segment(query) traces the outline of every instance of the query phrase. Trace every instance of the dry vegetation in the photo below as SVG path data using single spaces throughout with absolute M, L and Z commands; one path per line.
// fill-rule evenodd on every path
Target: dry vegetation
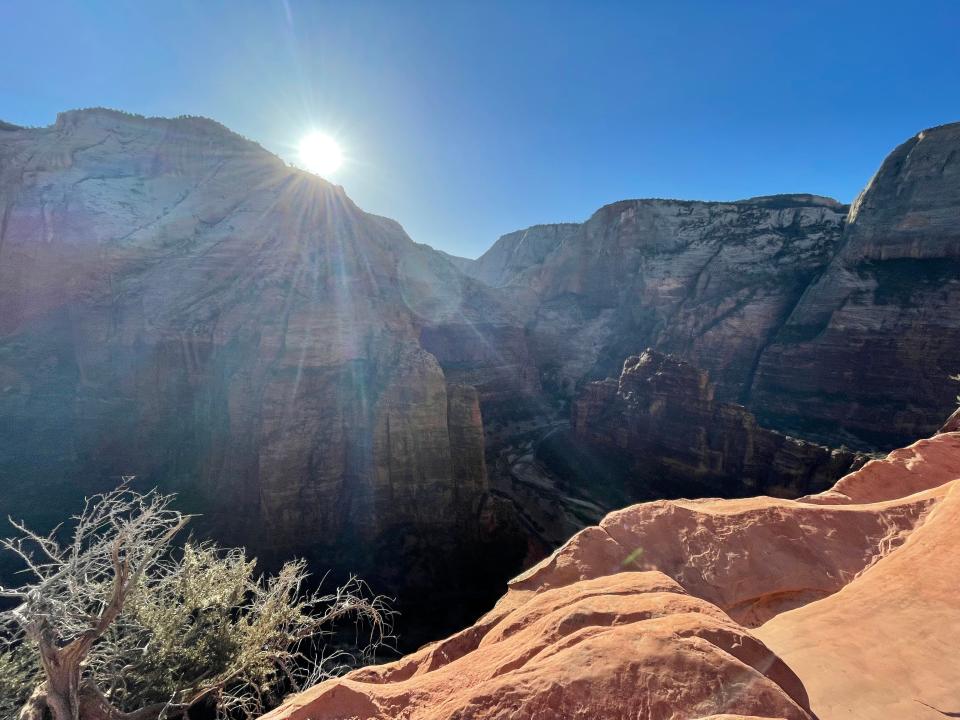
M 159 720 L 188 717 L 191 708 L 212 709 L 218 718 L 253 718 L 275 703 L 283 691 L 302 689 L 343 666 L 342 653 L 324 653 L 322 640 L 337 621 L 347 617 L 363 625 L 365 654 L 389 635 L 390 610 L 357 579 L 329 594 L 305 590 L 306 570 L 303 561 L 288 562 L 275 577 L 260 577 L 242 550 L 222 550 L 211 544 L 190 542 L 178 549 L 171 543 L 190 518 L 171 508 L 171 497 L 152 492 L 141 494 L 125 487 L 89 500 L 82 513 L 72 519 L 70 532 L 42 536 L 15 522 L 19 537 L 2 541 L 3 547 L 19 556 L 30 579 L 19 588 L 0 588 L 0 596 L 14 600 L 16 607 L 0 614 L 0 714 L 21 720 Z

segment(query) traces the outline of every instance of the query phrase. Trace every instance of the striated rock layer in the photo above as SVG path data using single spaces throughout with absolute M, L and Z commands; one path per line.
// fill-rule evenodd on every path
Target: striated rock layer
M 852 206 L 840 248 L 823 275 L 809 287 L 783 327 L 760 360 L 751 395 L 753 405 L 777 423 L 817 432 L 829 432 L 838 428 L 880 446 L 931 433 L 951 407 L 956 391 L 950 376 L 956 372 L 960 343 L 960 122 L 923 131 L 893 151 Z
M 513 296 L 516 306 L 525 310 L 535 358 L 550 389 L 569 397 L 579 381 L 618 373 L 623 358 L 650 347 L 677 354 L 711 372 L 724 399 L 738 399 L 748 386 L 760 353 L 788 316 L 806 288 L 828 264 L 840 242 L 847 207 L 830 199 L 807 195 L 783 195 L 727 203 L 669 200 L 627 200 L 605 206 L 573 231 L 561 225 L 560 239 L 539 263 L 527 257 L 506 280 L 498 280 L 504 294 Z M 510 250 L 513 235 L 503 238 L 476 262 L 480 269 Z M 544 228 L 532 228 L 529 232 L 543 237 Z
M 500 548 L 507 566 L 487 568 L 496 577 L 517 571 L 509 551 L 486 540 L 510 539 L 509 524 L 485 539 L 480 518 L 502 517 L 488 492 L 481 405 L 486 387 L 449 377 L 420 337 L 468 324 L 477 329 L 459 348 L 471 356 L 473 373 L 493 386 L 498 378 L 520 378 L 527 353 L 522 332 L 485 355 L 486 333 L 517 324 L 488 289 L 458 272 L 444 256 L 411 241 L 396 222 L 362 212 L 339 188 L 299 170 L 214 122 L 199 118 L 144 118 L 102 109 L 62 113 L 50 128 L 0 130 L 0 480 L 9 512 L 40 525 L 62 520 L 79 498 L 128 475 L 181 493 L 181 499 L 218 538 L 272 558 L 306 553 L 319 567 L 361 572 L 383 592 L 437 585 L 436 578 L 468 565 L 482 566 L 491 547 Z M 496 584 L 481 571 L 441 600 L 451 606 L 491 601 Z M 477 600 L 474 579 L 489 593 Z
M 362 669 L 296 696 L 265 717 L 270 720 L 528 718 L 548 717 L 665 720 L 730 717 L 828 719 L 892 717 L 931 720 L 960 712 L 960 665 L 952 661 L 960 635 L 960 600 L 957 596 L 958 555 L 948 550 L 960 543 L 960 433 L 944 433 L 872 462 L 838 482 L 831 491 L 794 501 L 763 497 L 739 500 L 660 501 L 630 507 L 579 533 L 550 557 L 515 580 L 496 607 L 466 630 L 391 664 Z
M 465 271 L 499 288 L 524 315 L 541 381 L 550 395 L 563 400 L 575 396 L 579 384 L 615 374 L 622 359 L 647 347 L 678 355 L 711 373 L 719 398 L 745 403 L 766 425 L 833 445 L 845 443 L 865 449 L 888 449 L 933 432 L 949 409 L 956 391 L 950 382 L 960 350 L 960 122 L 925 130 L 893 150 L 851 208 L 826 198 L 808 195 L 779 195 L 725 203 L 651 199 L 622 201 L 603 207 L 581 225 L 538 226 L 504 236 Z

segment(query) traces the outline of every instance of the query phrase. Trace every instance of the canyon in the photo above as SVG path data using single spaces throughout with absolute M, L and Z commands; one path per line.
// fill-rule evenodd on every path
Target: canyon
M 358 572 L 380 592 L 397 596 L 405 649 L 458 630 L 492 607 L 508 580 L 611 511 L 641 500 L 717 495 L 739 499 L 760 492 L 793 497 L 822 490 L 874 454 L 932 434 L 954 408 L 960 332 L 960 124 L 927 129 L 892 152 L 853 206 L 806 193 L 734 201 L 626 200 L 603 207 L 583 223 L 540 225 L 506 235 L 478 260 L 457 259 L 411 240 L 397 222 L 362 211 L 340 187 L 297 169 L 212 120 L 147 118 L 104 109 L 63 112 L 49 128 L 0 127 L 0 486 L 8 513 L 52 528 L 85 496 L 133 475 L 138 485 L 177 492 L 182 509 L 202 514 L 197 528 L 224 543 L 248 546 L 267 565 L 298 554 L 337 577 Z M 667 592 L 703 614 L 702 635 L 727 622 L 687 589 L 650 575 L 628 593 Z

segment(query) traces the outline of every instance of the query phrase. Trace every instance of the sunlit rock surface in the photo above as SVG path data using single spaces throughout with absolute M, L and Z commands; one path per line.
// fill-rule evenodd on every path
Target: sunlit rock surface
M 475 261 L 462 265 L 463 270 L 472 276 L 494 287 L 501 287 L 520 280 L 526 270 L 542 263 L 546 257 L 580 230 L 580 225 L 576 223 L 561 223 L 559 224 L 537 225 L 526 229 L 507 234 L 498 239 L 491 248 Z
M 806 718 L 911 718 L 933 720 L 959 711 L 960 665 L 952 661 L 960 635 L 960 600 L 955 591 L 959 556 L 950 550 L 960 542 L 960 433 L 948 433 L 914 443 L 845 477 L 829 492 L 793 501 L 762 497 L 740 500 L 663 501 L 638 505 L 608 515 L 600 525 L 583 530 L 550 557 L 515 580 L 495 608 L 469 628 L 392 664 L 362 669 L 296 696 L 266 717 L 272 720 L 326 720 L 354 718 L 584 718 L 673 720 L 714 717 Z

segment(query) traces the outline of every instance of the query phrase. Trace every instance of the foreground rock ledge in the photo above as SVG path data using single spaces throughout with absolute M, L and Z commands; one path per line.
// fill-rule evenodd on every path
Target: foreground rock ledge
M 762 497 L 743 500 L 662 501 L 638 505 L 610 514 L 599 525 L 580 532 L 550 557 L 516 579 L 494 609 L 466 630 L 388 665 L 362 669 L 296 696 L 266 717 L 272 720 L 403 718 L 411 720 L 549 718 L 661 719 L 743 717 L 796 719 L 863 718 L 942 718 L 960 711 L 960 666 L 954 654 L 960 642 L 960 553 L 960 432 L 947 432 L 899 450 L 843 478 L 828 492 L 794 501 Z

